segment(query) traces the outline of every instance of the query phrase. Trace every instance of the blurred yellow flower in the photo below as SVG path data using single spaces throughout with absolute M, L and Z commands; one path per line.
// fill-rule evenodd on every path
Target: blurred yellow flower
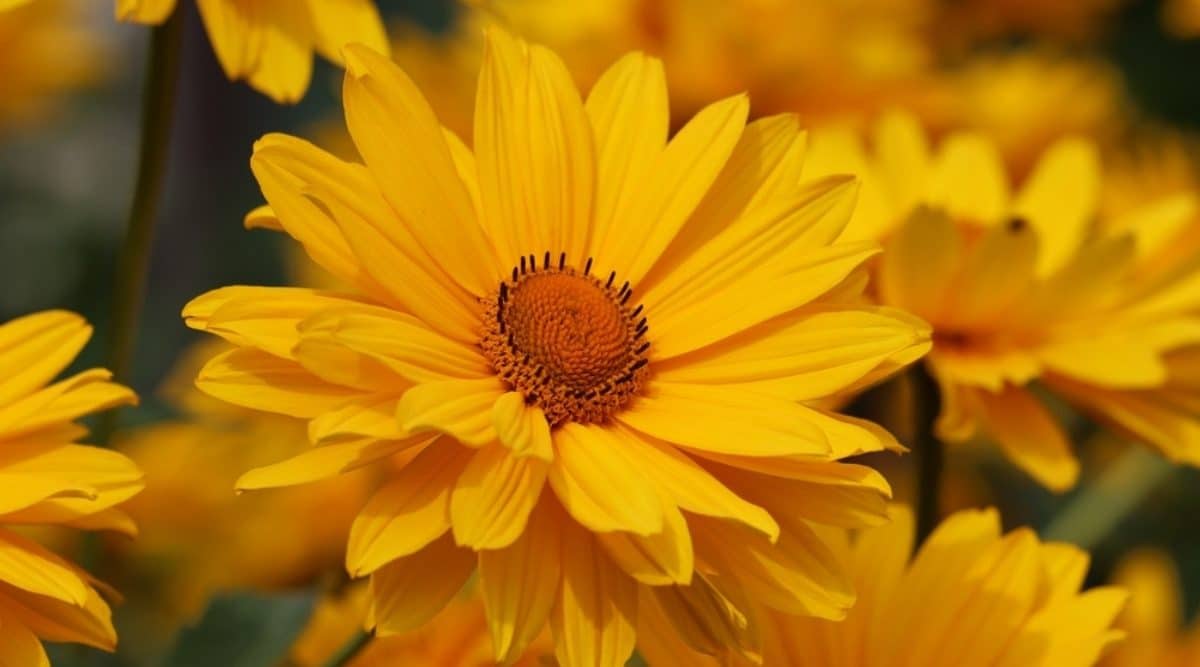
M 344 667 L 391 667 L 399 665 L 427 665 L 441 667 L 483 667 L 494 664 L 484 606 L 476 592 L 461 595 L 447 604 L 443 610 L 423 627 L 412 632 L 373 639 L 347 663 Z M 329 596 L 320 602 L 303 633 L 294 646 L 290 658 L 297 667 L 322 667 L 361 630 L 369 614 L 370 599 L 367 585 L 356 585 L 338 595 Z M 554 647 L 547 633 L 543 632 L 529 644 L 525 651 L 508 665 L 515 667 L 539 667 L 553 660 Z
M 1177 571 L 1169 556 L 1153 550 L 1140 550 L 1130 554 L 1121 561 L 1113 578 L 1114 583 L 1127 589 L 1130 594 L 1129 602 L 1118 620 L 1118 625 L 1128 636 L 1102 663 L 1103 667 L 1188 667 L 1200 664 L 1200 626 L 1194 622 L 1188 627 L 1184 626 L 1181 587 Z
M 0 553 L 0 663 L 34 667 L 50 665 L 39 640 L 80 643 L 112 651 L 117 640 L 108 605 L 98 595 L 88 574 L 15 531 L 26 525 L 52 524 L 94 530 L 137 532 L 127 515 L 114 507 L 140 491 L 142 473 L 124 456 L 104 449 L 75 444 L 87 431 L 74 420 L 114 407 L 137 402 L 133 391 L 109 381 L 110 372 L 93 368 L 50 384 L 74 359 L 91 335 L 91 329 L 81 317 L 64 311 L 46 311 L 0 324 L 0 511 Z
M 19 2 L 0 0 L 0 83 L 0 135 L 14 127 L 20 127 L 42 121 L 53 111 L 58 98 L 64 93 L 96 82 L 104 70 L 104 53 L 98 33 L 87 25 L 88 4 L 87 0 L 23 0 Z
M 1064 431 L 1030 388 L 1035 380 L 1101 419 L 1158 447 L 1172 460 L 1200 464 L 1200 422 L 1196 421 L 1200 379 L 1189 351 L 1200 335 L 1193 323 L 1197 291 L 1185 270 L 1161 273 L 1165 260 L 1153 256 L 1169 229 L 1179 229 L 1178 210 L 1138 212 L 1109 226 L 1094 224 L 1100 207 L 1101 172 L 1096 149 L 1087 141 L 1069 138 L 1050 146 L 1015 193 L 994 143 L 976 133 L 954 133 L 932 151 L 914 118 L 893 113 L 876 126 L 871 154 L 853 133 L 831 130 L 815 137 L 808 177 L 848 171 L 863 174 L 864 184 L 858 207 L 843 239 L 885 238 L 885 252 L 878 264 L 878 300 L 925 318 L 934 328 L 934 347 L 927 364 L 943 389 L 942 411 L 936 428 L 943 439 L 961 442 L 982 431 L 998 442 L 1013 461 L 1046 486 L 1059 491 L 1074 485 L 1079 469 Z M 1176 243 L 1170 249 L 1189 259 L 1186 246 Z M 1175 382 L 1178 373 L 1188 373 L 1188 387 Z
M 1072 135 L 1090 138 L 1103 146 L 1111 144 L 1127 122 L 1120 77 L 1111 65 L 1098 59 L 1061 55 L 1045 50 L 1030 49 L 1011 53 L 982 55 L 970 59 L 966 65 L 946 73 L 943 78 L 953 100 L 942 118 L 923 113 L 936 128 L 977 130 L 995 141 L 1010 172 L 1022 177 L 1028 174 L 1044 150 L 1061 138 Z
M 1167 30 L 1175 36 L 1183 38 L 1192 38 L 1200 34 L 1200 1 L 1194 0 L 1167 0 L 1162 4 L 1163 22 Z
M 930 0 L 880 0 L 873 2 L 847 2 L 836 0 L 757 0 L 735 3 L 712 0 L 589 0 L 564 4 L 546 0 L 497 0 L 464 3 L 447 35 L 432 36 L 417 27 L 401 27 L 394 41 L 394 58 L 422 88 L 446 125 L 469 142 L 471 117 L 468 113 L 483 49 L 483 26 L 496 23 L 529 40 L 543 43 L 562 54 L 575 81 L 588 89 L 614 60 L 630 50 L 641 50 L 664 59 L 675 125 L 682 124 L 710 100 L 745 91 L 753 97 L 756 116 L 785 111 L 799 112 L 807 121 L 826 118 L 868 119 L 892 104 L 938 111 L 951 102 L 930 72 L 933 56 L 923 35 L 932 15 Z
M 763 665 L 785 667 L 812 665 L 850 667 L 1088 667 L 1123 635 L 1111 627 L 1128 595 L 1122 590 L 1106 586 L 1080 593 L 1089 560 L 1086 553 L 1069 544 L 1043 543 L 1026 527 L 1003 535 L 996 510 L 966 510 L 946 518 L 912 557 L 914 522 L 908 508 L 893 506 L 891 524 L 830 540 L 840 559 L 849 564 L 859 600 L 843 622 L 766 613 Z M 672 665 L 717 666 L 688 655 L 679 647 L 664 643 L 650 648 L 646 656 L 653 667 Z
M 342 48 L 346 43 L 362 43 L 379 50 L 386 48 L 387 40 L 380 16 L 372 0 L 195 0 L 217 58 L 230 80 L 245 80 L 250 86 L 279 103 L 294 103 L 300 100 L 308 89 L 312 73 L 314 52 L 339 65 L 343 65 Z M 178 0 L 116 0 L 116 15 L 119 20 L 147 24 L 160 24 L 175 10 Z
M 305 488 L 250 495 L 234 495 L 235 480 L 243 470 L 301 452 L 308 440 L 303 420 L 238 408 L 203 395 L 192 386 L 196 372 L 207 359 L 229 347 L 214 343 L 197 346 L 184 356 L 164 390 L 184 418 L 134 429 L 118 438 L 119 447 L 146 472 L 146 490 L 124 506 L 142 529 L 138 541 L 113 541 L 109 546 L 152 591 L 159 634 L 168 635 L 172 625 L 199 613 L 213 593 L 236 589 L 273 589 L 306 584 L 340 570 L 350 524 L 373 488 L 373 478 L 365 471 L 321 482 Z
M 854 595 L 813 525 L 863 526 L 884 521 L 888 484 L 872 469 L 838 461 L 854 454 L 900 447 L 879 427 L 803 404 L 881 378 L 926 352 L 928 328 L 903 313 L 861 304 L 862 264 L 878 250 L 873 242 L 833 243 L 853 210 L 853 180 L 840 176 L 800 186 L 806 139 L 790 115 L 745 124 L 749 102 L 737 95 L 706 107 L 668 142 L 666 84 L 662 64 L 641 54 L 627 55 L 602 76 L 584 103 L 555 54 L 493 30 L 489 35 L 477 99 L 473 151 L 442 127 L 412 81 L 393 63 L 366 48 L 352 47 L 344 89 L 347 124 L 365 165 L 344 162 L 292 136 L 269 135 L 257 143 L 251 165 L 270 207 L 252 215 L 252 225 L 282 228 L 353 292 L 341 293 L 292 288 L 228 287 L 200 296 L 183 311 L 189 326 L 219 335 L 238 347 L 211 360 L 197 379 L 200 389 L 235 404 L 307 419 L 313 450 L 242 476 L 242 490 L 291 485 L 336 475 L 402 451 L 416 454 L 367 504 L 351 529 L 346 567 L 354 577 L 370 574 L 375 626 L 380 635 L 409 633 L 438 612 L 477 568 L 496 659 L 520 656 L 549 620 L 562 664 L 623 664 L 634 648 L 636 619 L 643 609 L 659 609 L 698 650 L 755 653 L 754 631 L 740 607 L 747 596 L 792 613 L 840 618 Z

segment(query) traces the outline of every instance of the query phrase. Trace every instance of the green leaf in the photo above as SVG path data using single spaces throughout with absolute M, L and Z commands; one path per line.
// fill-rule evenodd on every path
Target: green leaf
M 166 667 L 272 667 L 284 658 L 309 619 L 315 602 L 315 595 L 309 592 L 275 595 L 264 595 L 247 593 L 227 594 L 214 597 L 198 623 L 181 631 L 161 664 Z

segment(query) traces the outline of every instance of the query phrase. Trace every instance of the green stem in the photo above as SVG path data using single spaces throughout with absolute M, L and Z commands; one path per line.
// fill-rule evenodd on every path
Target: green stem
M 351 660 L 355 657 L 370 643 L 372 636 L 370 633 L 360 631 L 338 650 L 338 652 L 325 663 L 323 667 L 343 667 L 349 664 Z
M 116 381 L 128 384 L 144 297 L 154 228 L 165 180 L 176 94 L 185 10 L 175 11 L 165 23 L 153 29 L 147 63 L 142 104 L 141 141 L 137 179 L 124 240 L 118 256 L 107 364 Z M 100 445 L 107 442 L 116 426 L 116 410 L 110 410 L 104 414 L 97 429 L 96 440 Z
M 1176 469 L 1169 461 L 1143 447 L 1135 446 L 1129 448 L 1086 487 L 1082 488 L 1042 532 L 1043 539 L 1070 542 L 1086 550 L 1094 550 L 1127 517 L 1134 511 L 1151 491 L 1161 485 Z
M 919 546 L 935 529 L 940 519 L 940 500 L 944 463 L 943 445 L 935 435 L 935 424 L 940 408 L 940 388 L 922 364 L 912 366 L 910 376 L 913 393 L 914 429 L 913 453 L 915 473 L 916 517 L 916 537 L 915 546 Z

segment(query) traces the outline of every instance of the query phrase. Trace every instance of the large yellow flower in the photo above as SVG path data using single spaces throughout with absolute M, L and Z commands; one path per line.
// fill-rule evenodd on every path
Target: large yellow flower
M 378 49 L 386 48 L 387 38 L 374 0 L 195 0 L 220 66 L 231 80 L 245 80 L 250 86 L 279 103 L 294 103 L 301 99 L 308 88 L 312 73 L 314 51 L 338 65 L 344 65 L 341 50 L 347 42 L 361 42 Z M 116 15 L 119 20 L 148 24 L 160 24 L 175 10 L 178 0 L 116 0 Z
M 98 34 L 88 28 L 87 18 L 88 8 L 83 0 L 0 0 L 0 70 L 3 74 L 0 86 L 0 135 L 12 126 L 20 126 L 43 120 L 53 108 L 53 101 L 63 93 L 95 82 L 102 72 L 104 59 Z
M 1190 218 L 1177 207 L 1143 208 L 1108 224 L 1097 225 L 1101 173 L 1095 149 L 1087 141 L 1065 138 L 1049 148 L 1015 193 L 993 143 L 977 134 L 952 134 L 934 152 L 910 116 L 888 115 L 877 125 L 871 153 L 852 134 L 831 131 L 815 139 L 809 168 L 813 177 L 844 170 L 862 172 L 865 183 L 859 206 L 843 240 L 885 238 L 885 252 L 878 264 L 878 300 L 905 309 L 927 320 L 934 327 L 934 347 L 927 360 L 944 393 L 937 431 L 944 440 L 961 441 L 983 432 L 998 442 L 1013 461 L 1049 488 L 1064 489 L 1075 483 L 1079 468 L 1065 433 L 1031 389 L 1035 380 L 1105 421 L 1158 447 L 1172 460 L 1200 464 L 1200 424 L 1196 420 L 1198 377 L 1175 383 L 1176 375 L 1196 367 L 1184 356 L 1198 337 L 1191 317 L 1196 309 L 1188 243 L 1171 242 L 1181 265 L 1168 271 L 1163 243 Z
M 1139 667 L 1147 665 L 1158 667 L 1186 667 L 1200 664 L 1200 624 L 1195 621 L 1185 626 L 1183 619 L 1184 608 L 1178 572 L 1170 557 L 1157 551 L 1141 550 L 1130 554 L 1121 561 L 1113 578 L 1115 583 L 1128 589 L 1130 597 L 1129 603 L 1118 620 L 1118 626 L 1127 632 L 1127 637 L 1103 662 L 1104 667 Z
M 947 517 L 911 557 L 914 528 L 911 513 L 904 507 L 893 507 L 891 524 L 830 540 L 836 554 L 850 565 L 860 600 L 842 623 L 768 612 L 763 664 L 775 667 L 823 666 L 858 667 L 1086 667 L 1094 664 L 1123 633 L 1111 627 L 1127 596 L 1124 590 L 1109 587 L 1080 592 L 1088 566 L 1088 555 L 1070 544 L 1043 543 L 1026 527 L 1002 535 L 998 513 L 993 510 L 966 510 Z M 673 665 L 704 666 L 711 663 L 686 652 L 681 646 L 664 643 L 650 647 L 647 657 L 654 667 Z
M 111 451 L 72 443 L 87 433 L 74 420 L 95 412 L 136 401 L 132 391 L 109 381 L 109 372 L 94 368 L 55 383 L 50 383 L 73 359 L 89 338 L 92 330 L 78 315 L 60 311 L 48 311 L 16 319 L 0 326 L 0 507 L 0 553 L 0 663 L 36 667 L 50 664 L 38 640 L 77 642 L 112 651 L 117 639 L 108 606 L 97 593 L 88 574 L 12 529 L 33 524 L 57 524 L 86 529 L 135 531 L 127 516 L 115 507 L 141 489 L 141 472 L 126 457 Z
M 449 603 L 438 615 L 422 628 L 408 633 L 372 639 L 345 667 L 391 667 L 397 665 L 426 665 L 442 667 L 481 667 L 494 663 L 484 606 L 476 591 L 465 593 Z M 305 629 L 294 645 L 290 657 L 297 667 L 322 667 L 361 631 L 370 606 L 369 592 L 366 586 L 356 585 L 338 594 L 328 596 L 319 603 Z M 522 654 L 507 664 L 513 667 L 538 667 L 553 659 L 553 647 L 547 632 L 532 641 Z
M 352 46 L 343 93 L 348 127 L 366 165 L 346 163 L 292 136 L 269 135 L 257 143 L 251 165 L 269 204 L 247 222 L 282 228 L 354 293 L 234 286 L 199 297 L 183 311 L 189 325 L 222 336 L 240 347 L 209 362 L 197 381 L 203 390 L 233 403 L 308 419 L 312 451 L 243 476 L 241 489 L 294 484 L 333 475 L 406 450 L 417 453 L 364 508 L 351 531 L 346 565 L 353 576 L 371 575 L 374 620 L 379 634 L 406 633 L 434 615 L 478 567 L 496 658 L 511 659 L 550 621 L 562 664 L 622 664 L 634 647 L 636 619 L 643 609 L 661 609 L 692 644 L 707 651 L 755 651 L 754 626 L 740 610 L 749 596 L 788 611 L 838 619 L 853 602 L 853 592 L 812 524 L 859 525 L 883 521 L 888 487 L 875 471 L 837 459 L 898 446 L 879 428 L 804 404 L 879 378 L 922 354 L 929 345 L 924 325 L 889 310 L 859 304 L 865 276 L 858 268 L 878 250 L 872 242 L 835 243 L 853 207 L 854 182 L 846 176 L 800 185 L 805 141 L 793 117 L 771 117 L 746 126 L 747 99 L 739 95 L 708 106 L 668 142 L 668 104 L 662 63 L 637 53 L 624 57 L 581 100 L 559 58 L 495 30 L 489 34 L 477 100 L 474 151 L 443 129 L 411 80 L 389 60 L 366 48 Z

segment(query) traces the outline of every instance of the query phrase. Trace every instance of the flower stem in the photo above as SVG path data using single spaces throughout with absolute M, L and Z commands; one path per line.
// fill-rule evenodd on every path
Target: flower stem
M 1069 542 L 1089 551 L 1098 546 L 1126 518 L 1133 512 L 1153 489 L 1157 488 L 1176 470 L 1175 466 L 1158 454 L 1140 446 L 1134 446 L 1129 448 L 1088 485 L 1082 488 L 1042 531 L 1043 539 Z
M 940 408 L 940 390 L 936 382 L 921 363 L 912 367 L 910 377 L 913 396 L 914 429 L 913 453 L 915 472 L 916 519 L 916 537 L 915 546 L 920 546 L 932 532 L 940 519 L 940 500 L 944 461 L 943 445 L 935 434 L 935 424 Z
M 372 638 L 370 633 L 360 631 L 342 646 L 324 665 L 324 667 L 345 667 L 368 645 Z
M 185 11 L 181 8 L 164 23 L 153 29 L 147 61 L 142 103 L 141 140 L 137 178 L 124 239 L 117 261 L 107 364 L 117 381 L 128 385 L 144 296 L 154 228 L 165 180 L 179 69 L 179 63 Z M 116 410 L 109 410 L 102 418 L 96 431 L 96 442 L 106 444 L 116 426 Z

